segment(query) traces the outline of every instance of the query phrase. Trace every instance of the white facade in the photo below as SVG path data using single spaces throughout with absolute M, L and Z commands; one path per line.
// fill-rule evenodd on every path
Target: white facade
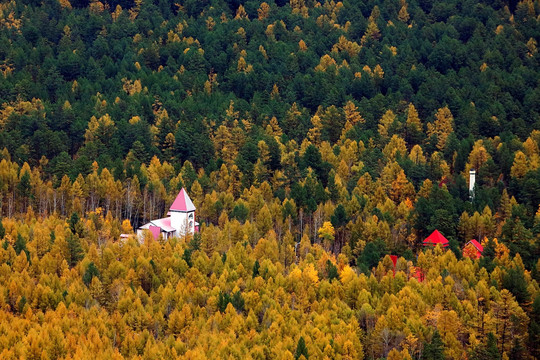
M 469 187 L 469 194 L 471 199 L 475 198 L 474 197 L 475 176 L 476 174 L 475 169 L 471 170 L 470 169 Z
M 194 234 L 195 232 L 195 211 L 184 212 L 171 210 L 169 213 L 170 219 L 170 226 L 176 230 L 176 236 L 183 236 L 189 234 L 187 233 Z

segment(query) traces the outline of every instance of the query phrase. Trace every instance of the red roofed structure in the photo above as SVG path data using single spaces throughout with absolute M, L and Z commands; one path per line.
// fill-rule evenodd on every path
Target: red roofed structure
M 423 245 L 426 246 L 433 246 L 440 245 L 443 247 L 448 247 L 449 243 L 447 239 L 437 230 L 436 230 L 429 236 L 423 241 Z
M 483 247 L 478 241 L 473 239 L 466 244 L 463 249 L 463 255 L 467 257 L 473 258 L 473 253 L 475 258 L 477 258 L 477 259 L 481 257 L 483 251 Z

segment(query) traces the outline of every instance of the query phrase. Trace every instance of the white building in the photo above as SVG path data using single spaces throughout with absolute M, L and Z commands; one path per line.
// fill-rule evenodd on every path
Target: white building
M 475 169 L 471 169 L 473 170 L 470 170 L 469 187 L 469 191 L 470 199 L 472 200 L 474 197 L 474 192 L 476 172 Z
M 187 194 L 184 188 L 182 188 L 169 210 L 167 217 L 159 219 L 153 220 L 137 229 L 137 235 L 140 241 L 143 239 L 144 230 L 149 230 L 152 234 L 154 239 L 158 239 L 161 234 L 165 240 L 176 236 L 177 237 L 184 236 L 188 234 L 193 234 L 199 231 L 199 224 L 195 220 L 195 206 Z

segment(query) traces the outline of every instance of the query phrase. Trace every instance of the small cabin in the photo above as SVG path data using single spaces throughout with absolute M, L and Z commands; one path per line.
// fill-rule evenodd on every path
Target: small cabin
M 463 254 L 464 257 L 468 257 L 470 258 L 477 259 L 481 257 L 483 251 L 483 247 L 478 241 L 473 239 L 466 243 L 462 250 Z
M 440 245 L 444 248 L 449 246 L 449 241 L 437 230 L 436 230 L 424 240 L 423 243 L 424 246 L 431 246 L 436 247 L 434 246 Z

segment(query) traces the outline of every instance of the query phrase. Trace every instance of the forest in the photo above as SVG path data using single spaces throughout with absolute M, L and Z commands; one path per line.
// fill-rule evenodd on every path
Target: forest
M 0 359 L 388 359 L 429 359 L 513 360 L 540 358 L 540 53 L 540 1 L 470 0 L 265 0 L 39 0 L 7 0 L 0 3 Z M 163 217 L 183 187 L 195 204 L 200 232 L 168 240 L 146 236 L 139 242 L 134 231 L 152 219 Z M 449 247 L 425 247 L 422 242 L 436 229 L 449 240 Z M 480 259 L 468 244 L 474 239 L 484 247 Z M 473 192 L 469 191 L 469 170 L 477 171 Z M 120 234 L 134 235 L 120 241 Z

